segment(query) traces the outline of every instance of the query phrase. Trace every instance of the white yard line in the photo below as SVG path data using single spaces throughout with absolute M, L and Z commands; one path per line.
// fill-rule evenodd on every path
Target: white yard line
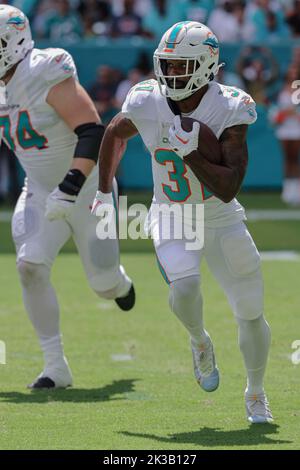
M 300 254 L 296 252 L 292 251 L 261 251 L 260 254 L 263 261 L 300 261 Z
M 268 210 L 258 209 L 256 210 L 246 210 L 246 216 L 249 221 L 271 221 L 294 220 L 300 220 L 300 210 L 290 210 L 282 209 L 278 210 L 272 209 Z M 126 211 L 120 210 L 119 214 L 120 220 L 126 220 Z M 132 217 L 128 217 L 129 221 Z
M 293 220 L 300 220 L 300 210 L 288 210 L 284 209 L 280 210 L 263 210 L 257 209 L 259 210 L 250 210 L 246 211 L 247 219 L 250 221 L 268 220 L 270 221 Z M 10 222 L 12 217 L 13 213 L 12 211 L 0 211 L 0 222 Z M 120 211 L 120 219 L 125 221 L 126 215 L 125 211 Z
M 248 220 L 252 221 L 259 220 L 300 220 L 300 211 L 282 210 L 251 210 L 247 212 Z M 260 253 L 263 261 L 300 261 L 300 254 L 296 252 L 292 251 L 264 251 Z M 9 211 L 2 211 L 0 214 L 0 222 L 10 222 L 13 212 Z M 104 310 L 108 310 L 111 308 L 111 304 L 106 304 L 102 303 L 104 304 L 99 304 L 99 307 Z M 120 213 L 120 218 L 123 219 L 125 218 L 125 214 Z
M 291 220 L 300 220 L 300 210 L 287 210 L 284 209 L 280 210 L 246 210 L 246 214 L 248 221 L 268 220 L 272 221 Z
M 111 359 L 114 361 L 118 362 L 131 361 L 135 358 L 129 354 L 113 354 L 112 356 L 111 354 Z
M 0 211 L 0 222 L 10 222 L 13 214 L 13 212 L 9 211 Z

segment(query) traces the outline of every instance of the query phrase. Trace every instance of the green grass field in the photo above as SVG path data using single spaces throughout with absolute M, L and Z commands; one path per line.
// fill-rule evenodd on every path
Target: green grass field
M 61 255 L 54 266 L 53 280 L 57 288 L 62 310 L 62 326 L 66 351 L 74 374 L 74 388 L 63 391 L 31 392 L 24 387 L 41 371 L 42 363 L 37 342 L 24 312 L 12 255 L 1 255 L 1 308 L 1 338 L 7 344 L 7 365 L 0 365 L 1 382 L 0 395 L 0 449 L 266 449 L 300 449 L 299 422 L 300 365 L 293 365 L 290 359 L 292 341 L 300 338 L 299 295 L 300 262 L 264 262 L 266 286 L 266 312 L 272 328 L 273 337 L 266 386 L 277 424 L 249 427 L 244 415 L 243 391 L 245 386 L 243 366 L 237 344 L 236 327 L 225 298 L 208 271 L 204 269 L 204 291 L 207 329 L 211 332 L 222 376 L 219 390 L 209 395 L 200 389 L 194 380 L 187 335 L 177 320 L 169 311 L 167 303 L 167 288 L 159 274 L 152 254 L 128 254 L 123 257 L 123 263 L 135 279 L 138 296 L 135 311 L 126 314 L 120 311 L 110 302 L 98 299 L 88 288 L 78 258 L 74 255 Z M 113 361 L 113 355 L 129 355 L 133 359 L 128 361 Z
M 266 388 L 275 419 L 275 425 L 249 426 L 245 418 L 243 395 L 245 380 L 243 365 L 237 342 L 236 326 L 224 295 L 204 264 L 203 274 L 206 326 L 213 339 L 221 375 L 221 385 L 215 393 L 208 394 L 201 390 L 194 379 L 188 336 L 168 307 L 168 289 L 159 272 L 151 246 L 135 244 L 140 253 L 134 253 L 132 244 L 123 244 L 124 252 L 122 262 L 135 281 L 137 293 L 137 304 L 133 312 L 123 313 L 111 302 L 99 299 L 90 291 L 78 258 L 75 254 L 61 254 L 56 261 L 53 272 L 53 282 L 57 289 L 61 309 L 65 348 L 74 376 L 74 387 L 67 390 L 31 392 L 24 387 L 42 370 L 42 359 L 37 341 L 23 308 L 8 224 L 2 223 L 0 227 L 0 282 L 1 290 L 0 313 L 0 340 L 5 341 L 7 350 L 7 365 L 0 365 L 0 449 L 187 449 L 300 449 L 300 365 L 293 365 L 290 358 L 292 341 L 300 340 L 299 291 L 300 261 L 267 261 L 263 263 L 266 299 L 266 314 L 272 329 L 272 343 L 266 379 Z M 287 222 L 251 223 L 258 246 L 267 249 L 296 249 L 300 244 L 299 222 L 291 222 L 292 228 Z M 257 206 L 270 208 L 270 202 L 256 198 Z M 250 201 L 250 207 L 256 207 L 255 201 Z

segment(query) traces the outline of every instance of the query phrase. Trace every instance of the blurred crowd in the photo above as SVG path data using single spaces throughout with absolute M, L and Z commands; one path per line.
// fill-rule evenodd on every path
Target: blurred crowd
M 292 59 L 286 72 L 282 73 L 276 59 L 268 47 L 244 46 L 234 68 L 223 66 L 215 80 L 227 86 L 236 86 L 245 90 L 253 97 L 259 109 L 268 114 L 270 126 L 274 126 L 275 133 L 280 142 L 284 159 L 284 177 L 282 195 L 284 202 L 291 205 L 300 205 L 300 64 L 300 46 L 293 49 Z M 134 68 L 130 70 L 126 75 L 120 70 L 107 65 L 102 65 L 98 67 L 95 80 L 87 90 L 95 103 L 104 124 L 108 124 L 111 120 L 120 110 L 128 92 L 135 84 L 150 78 L 155 78 L 152 69 L 152 63 L 147 54 L 142 52 Z M 20 188 L 21 180 L 18 185 L 16 173 L 16 163 L 7 150 L 2 149 L 0 163 L 0 202 L 4 195 L 9 195 L 11 200 L 15 200 Z M 296 92 L 298 97 L 298 103 L 292 101 L 292 96 Z M 294 84 L 298 80 L 298 94 Z
M 34 37 L 55 40 L 75 41 L 87 37 L 108 36 L 112 38 L 122 37 L 139 36 L 150 39 L 158 40 L 169 26 L 175 23 L 186 19 L 199 21 L 207 24 L 218 35 L 220 42 L 236 43 L 237 41 L 278 42 L 287 38 L 300 37 L 300 0 L 126 0 L 6 0 L 0 3 L 13 4 L 23 10 L 30 17 Z

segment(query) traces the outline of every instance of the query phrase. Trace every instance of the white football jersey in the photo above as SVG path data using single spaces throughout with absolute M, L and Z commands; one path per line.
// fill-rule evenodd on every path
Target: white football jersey
M 225 203 L 213 195 L 201 184 L 192 171 L 175 152 L 171 150 L 168 139 L 169 127 L 173 125 L 174 115 L 165 97 L 161 95 L 156 80 L 148 80 L 133 87 L 129 92 L 122 108 L 122 113 L 131 120 L 138 130 L 152 157 L 152 167 L 154 183 L 154 197 L 153 202 L 170 204 L 179 203 L 188 203 L 193 204 L 204 203 L 206 225 L 213 227 L 229 225 L 239 221 L 245 219 L 244 209 L 235 199 L 229 203 Z M 253 99 L 243 91 L 234 87 L 224 86 L 212 80 L 208 89 L 197 108 L 187 115 L 204 123 L 211 128 L 218 139 L 226 128 L 242 124 L 253 124 L 256 120 L 257 116 Z
M 50 89 L 55 85 L 71 76 L 77 78 L 76 68 L 72 58 L 64 49 L 33 49 L 18 66 L 12 78 L 2 92 L 0 104 L 0 128 L 2 132 L 2 137 L 6 143 L 15 153 L 30 180 L 37 186 L 44 190 L 51 191 L 60 183 L 71 165 L 74 151 L 77 141 L 77 137 L 58 115 L 52 107 L 47 104 L 46 99 Z

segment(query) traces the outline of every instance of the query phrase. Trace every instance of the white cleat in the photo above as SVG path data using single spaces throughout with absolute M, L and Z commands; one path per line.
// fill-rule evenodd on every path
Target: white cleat
M 215 357 L 212 342 L 204 343 L 200 345 L 196 345 L 191 339 L 191 346 L 193 358 L 194 367 L 194 371 L 195 377 L 201 388 L 207 392 L 211 392 L 217 389 L 219 385 L 219 372 L 215 361 Z
M 32 384 L 28 385 L 28 389 L 37 389 L 60 388 L 66 388 L 72 385 L 73 381 L 71 371 L 69 367 L 68 363 L 65 356 L 62 361 L 59 363 L 47 365 L 44 370 L 37 378 Z
M 269 405 L 266 395 L 263 393 L 255 395 L 249 395 L 245 394 L 246 413 L 248 421 L 252 424 L 258 424 L 271 423 L 274 421 Z

